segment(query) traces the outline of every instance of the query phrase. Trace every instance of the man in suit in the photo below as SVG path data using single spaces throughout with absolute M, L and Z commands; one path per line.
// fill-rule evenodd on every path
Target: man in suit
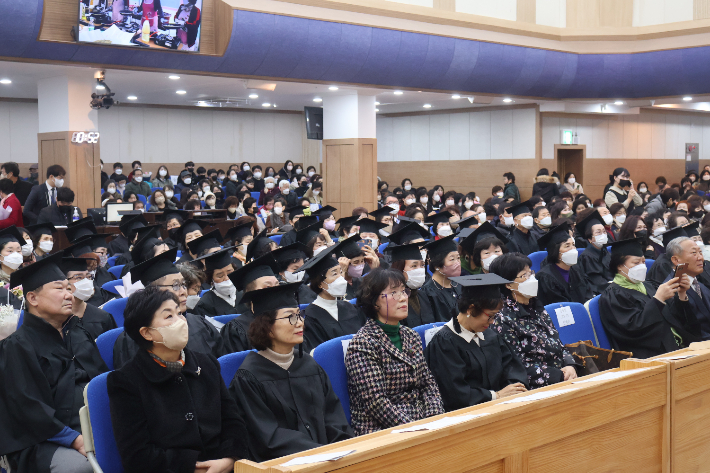
M 686 273 L 691 279 L 691 290 L 687 291 L 691 307 L 695 313 L 700 324 L 701 336 L 704 340 L 710 339 L 710 288 L 708 288 L 710 281 L 704 271 L 704 259 L 702 253 L 702 248 L 697 245 L 691 238 L 685 237 L 678 237 L 669 242 L 666 248 L 666 255 L 670 257 L 674 269 L 669 275 L 666 280 L 667 281 L 674 277 L 675 269 L 679 264 L 686 264 Z
M 23 216 L 28 219 L 30 224 L 36 224 L 40 211 L 56 202 L 56 197 L 57 189 L 62 187 L 66 173 L 65 169 L 59 165 L 52 165 L 47 170 L 46 174 L 47 178 L 44 184 L 40 184 L 33 187 L 24 204 Z
M 66 226 L 72 223 L 75 210 L 76 210 L 80 220 L 83 216 L 81 210 L 77 207 L 72 206 L 76 195 L 70 188 L 62 187 L 56 191 L 56 202 L 50 206 L 41 210 L 37 220 L 38 224 L 50 222 L 55 226 Z
M 19 178 L 19 173 L 20 173 L 18 164 L 14 162 L 5 162 L 0 168 L 0 179 L 9 178 L 13 183 L 13 189 L 12 193 L 17 197 L 21 205 L 25 205 L 27 199 L 33 187 L 31 183 Z

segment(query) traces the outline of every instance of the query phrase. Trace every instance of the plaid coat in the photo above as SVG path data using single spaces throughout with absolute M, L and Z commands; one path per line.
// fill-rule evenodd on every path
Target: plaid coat
M 402 351 L 398 350 L 374 320 L 369 319 L 363 327 L 355 334 L 348 347 L 345 359 L 353 429 L 358 436 L 444 413 L 443 404 L 437 384 L 424 359 L 421 340 L 418 334 L 408 327 L 401 326 Z

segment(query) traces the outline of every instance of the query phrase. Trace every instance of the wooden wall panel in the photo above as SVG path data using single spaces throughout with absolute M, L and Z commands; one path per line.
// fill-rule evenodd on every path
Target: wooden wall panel
M 567 28 L 631 27 L 633 18 L 633 0 L 567 0 Z
M 455 5 L 455 0 L 434 0 L 433 7 L 434 8 L 440 10 L 451 11 L 455 11 L 456 3 Z
M 693 19 L 698 20 L 710 18 L 710 0 L 693 0 Z
M 583 185 L 585 193 L 593 199 L 602 197 L 603 189 L 609 181 L 608 177 L 616 167 L 624 167 L 628 169 L 635 184 L 643 181 L 648 183 L 650 189 L 655 189 L 655 179 L 659 176 L 665 176 L 669 183 L 678 182 L 685 173 L 684 160 L 653 160 L 649 164 L 649 160 L 639 159 L 587 159 L 584 163 L 584 180 Z
M 377 168 L 377 147 L 375 139 L 342 139 L 340 140 L 323 140 L 324 153 L 322 169 L 324 174 L 324 199 L 326 203 L 339 209 L 335 214 L 337 218 L 350 215 L 353 208 L 360 206 L 373 210 L 376 196 Z
M 519 22 L 536 23 L 536 0 L 517 0 L 517 15 L 516 20 Z

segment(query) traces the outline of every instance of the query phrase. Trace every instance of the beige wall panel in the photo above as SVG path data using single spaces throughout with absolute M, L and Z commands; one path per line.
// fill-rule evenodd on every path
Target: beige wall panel
M 517 0 L 517 16 L 516 20 L 519 22 L 536 23 L 536 0 Z

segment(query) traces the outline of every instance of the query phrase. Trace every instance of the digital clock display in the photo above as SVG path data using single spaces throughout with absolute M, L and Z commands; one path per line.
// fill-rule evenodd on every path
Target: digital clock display
M 74 132 L 72 136 L 71 142 L 79 144 L 84 143 L 89 143 L 94 144 L 98 142 L 100 136 L 99 132 Z

